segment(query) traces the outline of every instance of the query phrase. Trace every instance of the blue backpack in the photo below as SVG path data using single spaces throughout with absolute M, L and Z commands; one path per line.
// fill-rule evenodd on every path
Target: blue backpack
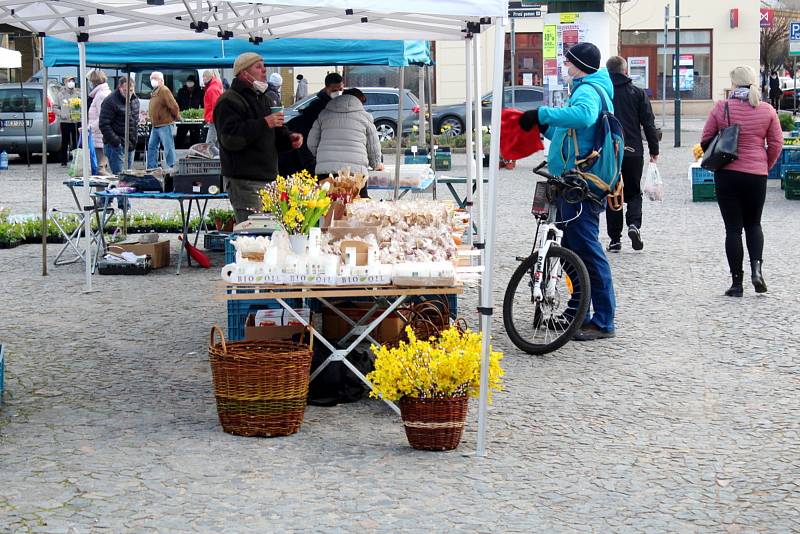
M 601 109 L 595 129 L 595 135 L 591 150 L 584 156 L 579 155 L 577 136 L 574 129 L 570 130 L 574 145 L 576 170 L 586 180 L 589 189 L 588 197 L 600 204 L 609 195 L 620 195 L 622 186 L 621 170 L 624 153 L 624 138 L 622 125 L 612 112 L 608 111 L 606 99 L 603 91 L 593 84 L 588 83 L 596 91 L 601 101 Z

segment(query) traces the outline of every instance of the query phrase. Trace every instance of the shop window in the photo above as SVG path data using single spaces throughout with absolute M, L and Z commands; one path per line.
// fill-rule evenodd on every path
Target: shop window
M 542 69 L 543 64 L 542 53 L 542 32 L 537 32 L 515 32 L 516 57 L 515 75 L 516 79 L 514 85 L 541 85 Z M 511 85 L 511 36 L 508 32 L 506 36 L 504 72 L 504 85 Z

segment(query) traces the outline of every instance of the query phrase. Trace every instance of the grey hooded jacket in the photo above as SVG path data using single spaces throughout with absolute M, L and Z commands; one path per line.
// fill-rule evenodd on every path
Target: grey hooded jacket
M 308 136 L 307 146 L 316 157 L 315 173 L 319 175 L 334 173 L 345 167 L 349 167 L 352 173 L 360 172 L 366 174 L 368 166 L 375 168 L 381 161 L 381 149 L 378 134 L 371 114 L 366 111 L 359 99 L 351 95 L 342 95 L 330 101 L 326 107 L 319 115 Z

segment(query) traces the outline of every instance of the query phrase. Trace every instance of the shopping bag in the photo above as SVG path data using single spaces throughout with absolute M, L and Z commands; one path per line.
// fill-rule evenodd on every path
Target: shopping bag
M 68 168 L 68 175 L 71 177 L 82 177 L 83 173 L 83 149 L 78 148 L 71 151 L 71 161 Z
M 644 192 L 649 200 L 654 201 L 663 201 L 664 189 L 663 182 L 660 176 L 660 173 L 656 164 L 651 162 L 648 166 L 644 188 Z

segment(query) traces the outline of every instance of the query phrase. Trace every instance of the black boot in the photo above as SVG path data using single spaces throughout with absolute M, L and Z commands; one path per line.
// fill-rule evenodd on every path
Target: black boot
M 743 297 L 743 272 L 739 271 L 738 273 L 732 273 L 732 284 L 730 288 L 724 292 L 725 296 L 736 297 Z
M 767 286 L 763 277 L 762 272 L 762 260 L 755 260 L 751 262 L 751 279 L 756 293 L 763 293 L 767 292 Z

